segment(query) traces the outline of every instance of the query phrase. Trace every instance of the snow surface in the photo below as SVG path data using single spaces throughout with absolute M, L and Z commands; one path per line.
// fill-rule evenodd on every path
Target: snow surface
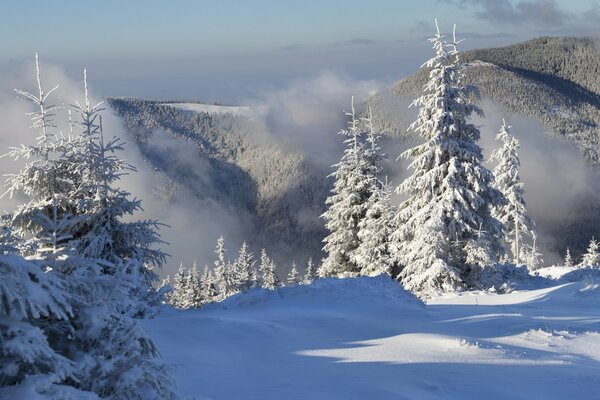
M 263 106 L 249 107 L 251 106 L 230 106 L 195 103 L 164 103 L 163 105 L 169 106 L 183 110 L 199 113 L 220 114 L 231 114 L 235 116 L 241 116 L 256 119 L 266 115 L 267 111 L 267 107 Z
M 144 321 L 146 328 L 159 346 L 167 363 L 172 364 L 180 395 L 188 399 L 532 399 L 599 399 L 600 393 L 600 279 L 563 283 L 550 287 L 501 295 L 469 293 L 430 300 L 426 306 L 388 277 L 341 279 L 322 279 L 308 286 L 285 287 L 274 291 L 256 289 L 198 310 L 167 309 L 156 319 Z

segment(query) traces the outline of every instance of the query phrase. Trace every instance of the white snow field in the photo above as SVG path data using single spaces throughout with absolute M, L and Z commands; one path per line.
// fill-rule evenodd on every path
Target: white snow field
M 381 276 L 376 278 L 324 279 L 307 286 L 285 287 L 275 291 L 256 289 L 202 309 L 188 310 L 167 309 L 157 318 L 143 322 L 168 363 L 173 366 L 179 393 L 186 399 L 395 399 L 600 399 L 600 280 L 589 279 L 579 282 L 557 284 L 551 287 L 502 295 L 468 293 L 433 300 L 424 305 L 389 278 Z

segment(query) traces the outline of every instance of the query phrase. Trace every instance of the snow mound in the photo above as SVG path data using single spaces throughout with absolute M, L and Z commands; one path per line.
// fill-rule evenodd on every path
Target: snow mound
M 211 306 L 225 309 L 238 308 L 284 306 L 302 307 L 317 303 L 353 305 L 360 304 L 371 304 L 382 303 L 387 305 L 394 304 L 398 307 L 409 308 L 423 308 L 424 304 L 413 294 L 403 289 L 397 281 L 386 275 L 382 275 L 375 277 L 339 278 L 328 278 L 320 279 L 309 285 L 299 285 L 279 288 L 275 290 L 255 289 L 234 296 Z
M 461 293 L 422 303 L 388 277 L 323 279 L 311 285 L 280 288 L 274 291 L 256 289 L 199 310 L 183 310 L 168 309 L 155 319 L 143 322 L 167 361 L 174 367 L 180 395 L 187 399 L 365 399 L 547 399 L 587 398 L 600 391 L 600 313 L 600 280 L 590 279 L 531 290 L 498 295 L 482 292 Z

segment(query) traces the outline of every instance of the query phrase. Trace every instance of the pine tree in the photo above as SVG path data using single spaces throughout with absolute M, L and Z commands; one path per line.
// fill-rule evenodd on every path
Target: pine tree
M 225 241 L 222 234 L 217 241 L 215 252 L 217 255 L 217 259 L 214 264 L 215 266 L 215 282 L 218 292 L 218 296 L 219 300 L 225 299 L 235 292 L 232 284 L 232 280 L 230 264 L 225 259 L 227 250 L 225 247 Z
M 393 209 L 391 203 L 391 187 L 388 183 L 384 184 L 377 180 L 377 185 L 373 188 L 373 192 L 368 202 L 368 207 L 365 216 L 359 223 L 359 230 L 358 237 L 360 241 L 360 246 L 356 253 L 356 260 L 361 269 L 361 275 L 376 276 L 384 273 L 391 275 L 394 263 L 391 253 L 390 239 L 393 229 Z
M 0 337 L 0 397 L 5 398 L 2 393 L 2 387 L 9 386 L 27 385 L 28 376 L 34 375 L 45 378 L 51 383 L 60 383 L 66 379 L 75 377 L 75 362 L 60 352 L 49 337 L 53 330 L 51 324 L 69 320 L 74 314 L 66 284 L 60 275 L 45 272 L 44 263 L 39 261 L 29 261 L 17 254 L 1 254 L 0 259 L 0 299 Z M 44 388 L 34 388 L 35 393 L 43 394 Z
M 195 261 L 189 271 L 187 282 L 186 294 L 187 292 L 186 298 L 188 302 L 188 307 L 199 308 L 203 305 L 204 301 L 203 292 L 203 285 L 198 268 Z
M 586 267 L 600 267 L 600 257 L 599 244 L 593 237 L 589 243 L 588 249 L 587 250 L 578 266 L 581 268 Z
M 418 119 L 409 127 L 427 141 L 402 153 L 400 157 L 413 159 L 409 167 L 414 172 L 396 190 L 409 198 L 401 204 L 394 220 L 395 230 L 392 235 L 393 249 L 395 261 L 403 268 L 398 276 L 405 288 L 426 296 L 432 292 L 459 290 L 476 284 L 477 270 L 487 265 L 470 265 L 469 252 L 475 251 L 472 244 L 476 240 L 477 245 L 491 249 L 493 264 L 504 248 L 497 238 L 502 238 L 501 225 L 490 214 L 489 207 L 502 201 L 502 196 L 493 186 L 493 174 L 483 166 L 482 149 L 476 144 L 481 134 L 476 126 L 467 121 L 471 114 L 484 114 L 469 99 L 472 94 L 477 94 L 476 88 L 462 84 L 463 71 L 459 60 L 456 39 L 450 44 L 446 43 L 438 28 L 437 34 L 430 39 L 437 54 L 423 65 L 429 69 L 429 79 L 424 88 L 424 94 L 412 103 L 419 108 Z
M 312 258 L 311 256 L 308 260 L 305 275 L 303 279 L 302 284 L 308 285 L 312 283 L 317 279 L 315 267 L 314 267 Z
M 204 300 L 204 303 L 209 303 L 214 301 L 217 299 L 218 295 L 214 281 L 213 275 L 206 265 L 205 267 L 202 280 L 202 296 Z
M 526 239 L 532 240 L 534 223 L 527 213 L 524 195 L 524 188 L 519 175 L 520 160 L 518 154 L 519 142 L 510 132 L 510 128 L 504 120 L 496 139 L 502 141 L 502 146 L 492 153 L 491 159 L 496 160 L 498 164 L 493 171 L 495 178 L 495 185 L 505 197 L 506 202 L 493 208 L 493 215 L 504 225 L 505 240 L 512 253 L 512 262 L 517 265 L 524 261 L 521 255 L 525 246 Z
M 239 251 L 237 258 L 233 265 L 234 283 L 233 283 L 236 292 L 244 292 L 252 287 L 252 271 L 254 264 L 253 253 L 249 251 L 247 244 L 244 241 Z
M 300 276 L 296 266 L 295 262 L 292 262 L 292 265 L 289 273 L 287 279 L 287 284 L 291 286 L 297 285 L 300 281 Z
M 265 249 L 262 249 L 261 254 L 259 269 L 261 276 L 262 287 L 266 289 L 273 290 L 281 285 L 276 273 L 276 265 L 268 256 Z
M 14 158 L 25 158 L 29 161 L 19 173 L 8 178 L 8 193 L 22 193 L 29 197 L 29 201 L 7 217 L 6 221 L 19 237 L 19 249 L 22 254 L 35 259 L 46 273 L 63 282 L 64 298 L 75 312 L 67 319 L 53 315 L 43 319 L 46 343 L 60 355 L 71 360 L 74 366 L 72 375 L 53 378 L 55 382 L 72 386 L 82 391 L 91 392 L 103 397 L 139 399 L 144 398 L 173 398 L 172 383 L 164 367 L 155 359 L 158 355 L 157 349 L 136 322 L 124 313 L 138 308 L 142 292 L 150 290 L 148 277 L 140 267 L 149 261 L 139 249 L 150 243 L 139 225 L 134 224 L 137 230 L 122 229 L 118 233 L 126 237 L 116 236 L 110 246 L 115 249 L 128 248 L 128 253 L 117 261 L 85 253 L 80 246 L 94 229 L 94 212 L 86 207 L 103 196 L 81 189 L 90 184 L 89 164 L 84 161 L 91 155 L 87 140 L 83 135 L 57 135 L 51 131 L 56 127 L 51 118 L 57 107 L 48 105 L 48 96 L 53 90 L 46 93 L 41 83 L 39 63 L 36 55 L 38 96 L 18 90 L 19 95 L 33 101 L 39 110 L 31 114 L 33 126 L 38 132 L 36 144 L 13 149 L 10 154 Z M 106 181 L 113 184 L 116 178 L 111 180 L 109 175 Z M 120 223 L 118 219 L 110 221 Z
M 324 240 L 324 245 L 323 249 L 327 254 L 318 272 L 320 276 L 357 276 L 361 271 L 354 258 L 354 253 L 359 246 L 358 225 L 366 211 L 366 204 L 371 194 L 371 183 L 368 175 L 373 168 L 372 160 L 367 158 L 359 120 L 356 116 L 354 105 L 354 98 L 352 98 L 351 112 L 345 114 L 350 118 L 348 130 L 342 130 L 340 134 L 347 137 L 344 141 L 347 147 L 340 162 L 335 165 L 336 170 L 331 176 L 335 178 L 334 186 L 331 194 L 326 200 L 327 210 L 322 216 L 329 234 Z
M 369 108 L 369 117 L 363 118 L 366 128 L 366 145 L 364 149 L 364 155 L 368 168 L 364 176 L 369 186 L 369 197 L 365 203 L 365 212 L 358 224 L 358 232 L 357 236 L 359 241 L 358 247 L 353 253 L 352 259 L 358 267 L 361 275 L 375 276 L 384 273 L 391 274 L 393 264 L 389 247 L 392 223 L 391 189 L 377 178 L 381 171 L 381 161 L 385 159 L 385 155 L 381 151 L 378 142 L 381 134 L 373 129 L 372 118 L 372 112 Z
M 174 279 L 173 292 L 171 293 L 170 300 L 171 305 L 178 308 L 184 308 L 185 301 L 184 298 L 185 294 L 187 291 L 187 285 L 188 281 L 186 271 L 181 263 L 178 272 L 175 274 Z
M 530 270 L 534 270 L 539 268 L 540 264 L 543 262 L 542 255 L 539 251 L 537 244 L 537 234 L 533 231 L 531 232 L 532 240 L 531 245 L 524 245 L 521 249 L 521 257 L 524 261 Z
M 567 248 L 565 257 L 564 266 L 568 268 L 570 268 L 574 267 L 574 262 L 569 248 Z

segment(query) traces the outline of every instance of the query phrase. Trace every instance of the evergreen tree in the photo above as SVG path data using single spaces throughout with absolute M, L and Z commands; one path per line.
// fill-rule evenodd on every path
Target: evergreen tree
M 403 268 L 398 277 L 407 289 L 426 296 L 432 292 L 459 290 L 476 284 L 477 270 L 487 265 L 469 265 L 470 252 L 475 251 L 473 245 L 490 249 L 493 263 L 504 248 L 497 238 L 502 238 L 501 225 L 490 214 L 489 207 L 502 201 L 502 194 L 493 187 L 493 174 L 483 166 L 482 149 L 476 144 L 481 134 L 476 126 L 467 121 L 472 113 L 483 114 L 469 99 L 472 94 L 477 94 L 476 88 L 462 84 L 463 71 L 459 59 L 456 39 L 449 45 L 439 31 L 430 39 L 437 54 L 423 65 L 429 69 L 429 79 L 424 88 L 424 94 L 412 103 L 419 108 L 418 119 L 411 125 L 411 129 L 427 141 L 402 153 L 400 157 L 413 159 L 409 167 L 414 171 L 396 190 L 409 198 L 401 204 L 394 220 L 395 230 L 392 235 L 393 249 L 395 261 Z
M 187 282 L 186 295 L 187 308 L 191 307 L 195 308 L 199 308 L 203 305 L 204 301 L 203 294 L 203 283 L 201 279 L 199 271 L 195 262 L 192 266 L 189 271 Z
M 391 203 L 391 187 L 388 183 L 384 184 L 377 180 L 377 185 L 373 188 L 373 192 L 368 202 L 368 207 L 364 217 L 359 223 L 359 230 L 358 237 L 360 241 L 360 245 L 355 258 L 357 263 L 361 269 L 361 275 L 376 276 L 384 273 L 391 275 L 393 267 L 393 259 L 391 253 L 390 239 L 393 229 L 393 209 Z
M 345 114 L 350 118 L 348 130 L 342 130 L 340 134 L 347 137 L 344 141 L 347 147 L 340 162 L 335 165 L 336 170 L 332 175 L 335 179 L 331 195 L 326 199 L 327 211 L 321 216 L 325 221 L 325 226 L 329 233 L 324 240 L 324 245 L 323 249 L 327 254 L 318 272 L 320 276 L 355 276 L 360 273 L 360 269 L 355 260 L 355 254 L 360 242 L 358 236 L 359 229 L 358 224 L 364 217 L 366 210 L 366 204 L 371 194 L 372 183 L 369 179 L 369 174 L 373 169 L 372 160 L 366 157 L 365 145 L 360 128 L 360 122 L 355 113 L 354 98 L 352 98 L 351 112 Z
M 252 271 L 254 264 L 253 253 L 249 251 L 247 244 L 244 241 L 239 251 L 237 258 L 233 265 L 234 282 L 233 284 L 236 292 L 242 292 L 252 288 Z
M 491 159 L 499 162 L 493 171 L 495 178 L 495 185 L 505 197 L 506 201 L 493 209 L 493 215 L 504 225 L 505 240 L 512 253 L 512 262 L 517 265 L 525 260 L 520 256 L 524 251 L 526 238 L 532 240 L 534 223 L 527 213 L 524 195 L 524 188 L 519 175 L 520 160 L 518 154 L 519 142 L 510 132 L 510 128 L 504 121 L 496 138 L 502 142 L 502 146 L 492 153 Z
M 262 249 L 261 254 L 259 269 L 261 276 L 262 287 L 266 289 L 273 290 L 281 285 L 276 273 L 276 265 L 268 256 L 265 249 Z
M 567 248 L 565 257 L 564 266 L 570 268 L 574 267 L 574 262 L 569 248 Z
M 292 265 L 289 273 L 287 279 L 287 284 L 291 286 L 296 285 L 300 282 L 300 276 L 296 266 L 295 262 L 292 262 Z
M 52 384 L 75 378 L 76 363 L 61 353 L 55 344 L 49 337 L 53 330 L 51 325 L 70 320 L 73 316 L 74 312 L 66 283 L 60 275 L 52 273 L 46 273 L 44 263 L 40 261 L 26 260 L 17 254 L 1 254 L 0 259 L 0 342 L 0 397 L 5 398 L 2 394 L 2 387 L 28 385 L 28 377 L 33 375 L 45 378 L 46 384 L 33 384 L 33 391 L 44 395 L 44 386 L 50 386 L 48 390 L 53 391 Z
M 171 305 L 178 308 L 184 308 L 185 302 L 184 298 L 186 291 L 187 293 L 188 280 L 186 272 L 182 264 L 181 263 L 178 272 L 175 274 L 174 279 L 173 292 L 171 293 L 170 300 Z
M 310 284 L 316 280 L 317 278 L 315 267 L 314 267 L 312 258 L 311 256 L 308 260 L 305 275 L 302 283 L 306 285 Z
M 208 268 L 208 266 L 205 266 L 202 281 L 202 296 L 204 300 L 204 303 L 209 303 L 214 301 L 217 299 L 218 293 L 216 289 L 216 286 L 214 282 L 214 278 L 212 272 Z
M 91 392 L 103 397 L 139 399 L 144 398 L 173 398 L 172 383 L 164 367 L 157 360 L 158 352 L 136 322 L 124 313 L 139 309 L 141 294 L 150 290 L 149 284 L 154 276 L 146 266 L 152 264 L 158 267 L 165 254 L 150 249 L 151 237 L 158 238 L 156 232 L 150 233 L 134 222 L 122 229 L 119 213 L 115 211 L 116 219 L 111 219 L 119 233 L 110 244 L 111 249 L 127 249 L 113 260 L 105 255 L 110 253 L 88 254 L 81 245 L 88 238 L 95 240 L 93 231 L 99 225 L 93 208 L 88 208 L 98 199 L 109 199 L 101 193 L 84 189 L 93 186 L 90 175 L 91 164 L 85 161 L 91 159 L 89 139 L 82 135 L 59 136 L 51 131 L 56 127 L 51 117 L 57 108 L 48 104 L 48 96 L 53 90 L 45 92 L 41 83 L 39 63 L 36 54 L 36 72 L 39 93 L 35 95 L 22 91 L 17 91 L 20 96 L 33 101 L 39 110 L 31 113 L 33 126 L 38 132 L 36 144 L 13 149 L 9 154 L 14 158 L 24 158 L 29 161 L 20 172 L 7 178 L 8 193 L 23 193 L 30 199 L 5 219 L 19 237 L 19 249 L 22 254 L 39 261 L 42 270 L 63 283 L 65 300 L 70 308 L 78 311 L 67 318 L 55 315 L 43 319 L 44 328 L 33 333 L 44 332 L 47 344 L 63 357 L 68 358 L 74 365 L 72 377 L 55 375 L 55 382 L 72 386 L 82 391 Z M 115 170 L 112 175 L 106 160 L 100 171 L 107 172 L 104 187 L 106 193 L 120 175 Z M 158 258 L 143 257 L 152 253 Z M 103 203 L 109 210 L 111 204 Z
M 587 250 L 578 266 L 581 268 L 584 267 L 600 267 L 600 257 L 599 244 L 593 237 L 590 242 Z
M 214 264 L 215 266 L 215 282 L 218 292 L 218 298 L 221 300 L 226 298 L 235 292 L 232 282 L 232 277 L 230 263 L 226 262 L 226 254 L 227 250 L 225 247 L 225 241 L 222 234 L 217 241 L 215 252 L 217 255 L 217 259 Z

